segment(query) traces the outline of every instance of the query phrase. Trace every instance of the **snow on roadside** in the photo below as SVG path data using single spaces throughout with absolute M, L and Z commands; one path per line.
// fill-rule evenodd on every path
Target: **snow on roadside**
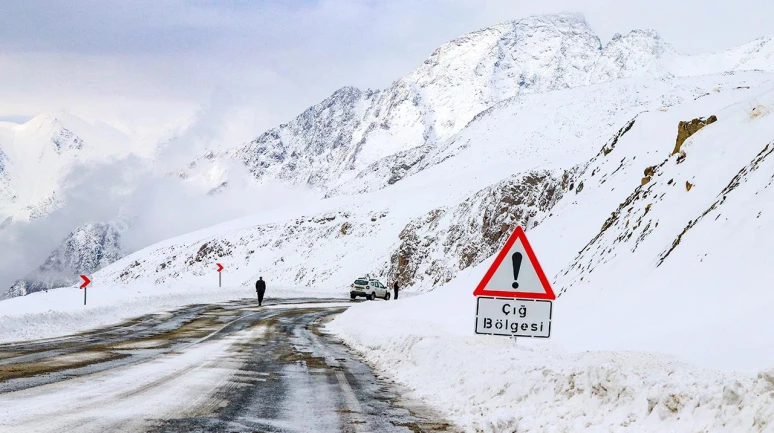
M 327 326 L 383 373 L 413 390 L 413 397 L 428 401 L 468 431 L 571 432 L 583 431 L 616 432 L 774 432 L 774 355 L 770 343 L 772 316 L 766 307 L 771 301 L 769 256 L 765 254 L 771 237 L 772 194 L 774 159 L 765 159 L 772 151 L 774 128 L 767 115 L 752 111 L 757 106 L 774 106 L 774 93 L 769 82 L 764 88 L 723 90 L 680 106 L 639 115 L 634 126 L 581 175 L 575 194 L 567 195 L 552 210 L 553 215 L 527 234 L 556 291 L 568 288 L 555 302 L 550 341 L 474 335 L 475 298 L 471 293 L 495 257 L 459 273 L 456 279 L 428 294 L 387 304 L 362 305 L 349 309 Z M 682 121 L 715 114 L 719 120 L 682 143 L 685 154 L 669 156 L 675 145 L 675 127 Z M 641 203 L 626 200 L 639 194 L 653 195 Z M 647 215 L 643 224 L 635 217 Z
M 473 335 L 475 301 L 471 291 L 489 261 L 436 291 L 410 299 L 384 303 L 366 303 L 346 311 L 325 327 L 362 355 L 382 374 L 394 379 L 412 390 L 410 397 L 422 400 L 444 412 L 451 420 L 469 432 L 573 432 L 582 431 L 615 432 L 769 432 L 774 431 L 774 368 L 761 371 L 757 376 L 740 373 L 729 373 L 700 368 L 662 354 L 628 351 L 593 351 L 570 353 L 552 341 L 520 339 L 516 342 L 506 337 Z M 373 327 L 372 323 L 387 323 L 386 327 Z
M 254 289 L 248 286 L 226 287 L 171 287 L 144 285 L 115 285 L 111 286 L 89 286 L 87 294 L 87 305 L 83 306 L 83 290 L 76 288 L 62 288 L 6 300 L 0 303 L 0 343 L 58 337 L 114 324 L 146 314 L 160 313 L 193 304 L 216 303 L 246 298 L 255 299 L 256 295 Z M 343 296 L 339 291 L 310 289 L 306 287 L 274 287 L 268 286 L 265 300 L 293 297 L 322 297 Z
M 186 416 L 190 410 L 217 398 L 217 390 L 227 386 L 238 370 L 233 358 L 234 346 L 246 340 L 260 338 L 265 332 L 265 327 L 254 327 L 217 339 L 203 342 L 181 353 L 176 353 L 100 373 L 96 387 L 94 375 L 82 376 L 44 386 L 39 386 L 0 395 L 0 432 L 39 431 L 64 431 L 73 430 L 81 432 L 127 431 L 146 431 L 160 420 Z

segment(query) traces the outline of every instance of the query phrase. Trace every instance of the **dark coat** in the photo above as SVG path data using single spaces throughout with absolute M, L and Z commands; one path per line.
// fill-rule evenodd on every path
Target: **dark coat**
M 265 292 L 266 288 L 266 284 L 264 280 L 260 280 L 256 281 L 256 291 L 259 292 Z

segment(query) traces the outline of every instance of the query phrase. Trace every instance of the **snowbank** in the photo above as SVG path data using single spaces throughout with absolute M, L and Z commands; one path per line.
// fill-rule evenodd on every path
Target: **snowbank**
M 638 115 L 632 127 L 590 161 L 574 192 L 563 197 L 546 220 L 526 233 L 558 296 L 554 306 L 550 341 L 474 335 L 475 297 L 471 294 L 495 257 L 460 273 L 456 279 L 426 295 L 386 304 L 360 305 L 348 310 L 327 326 L 386 374 L 414 390 L 413 396 L 430 402 L 469 431 L 569 432 L 584 431 L 774 432 L 774 345 L 770 344 L 774 320 L 770 307 L 774 301 L 769 282 L 774 278 L 769 254 L 774 220 L 774 123 L 764 107 L 774 107 L 774 89 L 770 83 L 756 89 L 739 88 L 719 89 L 694 101 Z M 685 140 L 679 153 L 671 155 L 679 122 L 712 115 L 719 119 Z
M 367 303 L 351 308 L 327 325 L 327 330 L 336 334 L 368 360 L 381 373 L 409 387 L 412 391 L 410 397 L 423 400 L 437 408 L 468 432 L 568 432 L 587 431 L 610 432 L 699 432 L 731 432 L 774 431 L 769 425 L 774 422 L 774 368 L 764 369 L 758 374 L 730 373 L 701 368 L 667 355 L 629 351 L 598 351 L 572 352 L 562 349 L 562 339 L 536 340 L 474 335 L 475 299 L 471 293 L 486 266 L 482 265 L 463 273 L 457 280 L 431 293 L 389 303 Z M 386 322 L 389 326 L 370 326 Z

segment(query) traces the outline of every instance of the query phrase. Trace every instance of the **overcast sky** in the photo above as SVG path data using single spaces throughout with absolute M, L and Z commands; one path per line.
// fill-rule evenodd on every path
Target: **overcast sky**
M 90 118 L 99 118 L 129 128 L 146 128 L 186 116 L 202 105 L 231 129 L 230 139 L 249 139 L 271 126 L 287 120 L 344 85 L 382 88 L 420 64 L 437 46 L 461 34 L 494 24 L 530 15 L 557 12 L 581 12 L 603 40 L 635 28 L 654 28 L 679 51 L 689 53 L 709 52 L 734 46 L 774 32 L 774 2 L 768 0 L 709 1 L 705 0 L 377 0 L 200 0 L 178 1 L 152 0 L 4 0 L 0 17 L 0 119 L 22 119 L 44 111 L 66 110 Z

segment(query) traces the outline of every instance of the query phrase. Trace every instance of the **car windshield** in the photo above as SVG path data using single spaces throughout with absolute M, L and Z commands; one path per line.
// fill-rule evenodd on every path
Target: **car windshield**
M 361 279 L 357 279 L 359 280 L 355 280 L 355 284 L 358 285 L 368 285 L 368 281 Z

